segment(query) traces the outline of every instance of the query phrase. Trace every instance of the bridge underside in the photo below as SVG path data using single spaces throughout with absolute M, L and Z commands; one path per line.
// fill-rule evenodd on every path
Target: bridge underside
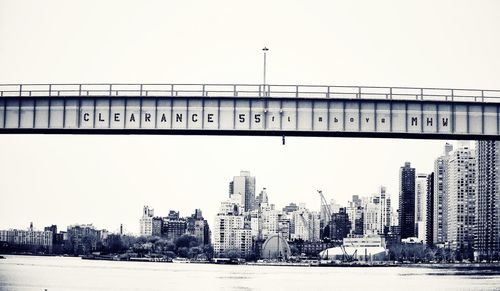
M 500 139 L 500 103 L 424 101 L 338 99 L 209 97 L 104 97 L 8 97 L 0 99 L 0 133 L 19 133 L 122 134 L 180 134 L 213 135 L 264 135 L 315 136 L 383 137 L 414 138 L 489 139 Z

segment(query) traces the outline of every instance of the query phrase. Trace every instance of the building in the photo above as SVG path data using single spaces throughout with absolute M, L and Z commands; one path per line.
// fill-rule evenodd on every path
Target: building
M 293 230 L 290 235 L 292 240 L 299 240 L 315 242 L 320 240 L 320 218 L 318 213 L 310 210 L 305 207 L 305 204 L 299 204 L 299 209 L 291 213 L 291 219 L 293 226 Z
M 5 242 L 13 247 L 21 250 L 36 252 L 43 251 L 41 252 L 52 253 L 53 245 L 53 230 L 35 231 L 31 223 L 29 230 L 8 229 L 10 230 L 0 230 L 0 242 Z
M 175 210 L 170 210 L 168 216 L 162 218 L 162 229 L 161 234 L 168 239 L 174 240 L 187 233 L 187 222 L 185 218 L 181 218 L 179 212 L 173 211 Z
M 472 251 L 474 239 L 475 218 L 476 204 L 476 155 L 474 150 L 470 148 L 469 144 L 464 142 L 459 145 L 458 148 L 451 153 L 448 160 L 448 170 L 445 176 L 447 227 L 447 240 L 452 250 L 460 250 L 462 254 L 472 257 L 473 251 Z
M 362 201 L 363 209 L 363 234 L 368 235 L 377 235 L 383 233 L 381 228 L 382 224 L 380 220 L 381 220 L 381 214 L 380 197 L 377 195 L 373 195 L 369 197 L 363 197 Z
M 340 208 L 341 208 L 341 205 L 336 203 L 334 199 L 331 199 L 328 205 L 323 205 L 325 204 L 321 203 L 320 208 L 320 220 L 321 226 L 327 226 L 329 223 L 331 219 L 331 215 L 334 213 L 338 213 Z
M 241 199 L 240 204 L 245 211 L 249 211 L 253 209 L 253 205 L 255 201 L 255 193 L 256 181 L 255 177 L 251 176 L 249 171 L 241 171 L 239 176 L 233 177 L 233 181 L 229 183 L 229 193 L 230 197 L 236 195 Z
M 262 246 L 262 250 L 260 256 L 262 259 L 283 260 L 287 260 L 291 255 L 291 251 L 286 239 L 280 234 L 275 234 L 266 239 Z
M 213 242 L 214 252 L 216 256 L 229 256 L 229 252 L 233 252 L 240 257 L 245 257 L 251 254 L 252 246 L 252 230 L 249 228 L 245 228 L 245 218 L 243 214 L 243 209 L 239 204 L 232 201 L 223 201 L 218 213 L 215 218 L 214 225 L 214 240 Z
M 263 189 L 256 198 L 254 206 L 254 209 L 258 209 L 261 205 L 262 204 L 268 204 L 269 202 L 269 201 L 266 188 L 263 188 Z
M 142 217 L 140 219 L 140 235 L 143 236 L 152 236 L 153 234 L 153 225 L 154 209 L 150 209 L 148 206 L 144 206 L 143 209 Z
M 196 209 L 194 214 L 186 219 L 187 223 L 187 233 L 197 238 L 200 243 L 204 245 L 210 244 L 210 231 L 208 223 L 203 217 L 202 213 L 200 209 Z
M 162 234 L 163 225 L 163 221 L 161 217 L 154 217 L 152 218 L 151 231 L 151 235 L 154 236 L 161 236 Z
M 297 205 L 294 203 L 290 203 L 290 204 L 286 206 L 281 210 L 287 214 L 289 214 L 293 212 L 298 210 L 299 209 L 298 205 Z
M 448 162 L 449 154 L 453 151 L 453 146 L 447 142 L 444 150 L 444 154 L 436 159 L 434 165 L 434 184 L 433 195 L 434 195 L 433 202 L 433 244 L 444 244 L 447 240 L 447 211 L 446 213 L 447 208 L 446 203 L 447 199 L 446 184 L 446 179 Z
M 476 145 L 477 157 L 477 195 L 475 253 L 475 257 L 481 260 L 500 260 L 500 141 L 478 141 Z
M 415 188 L 416 186 L 415 197 L 415 228 L 416 236 L 419 240 L 425 244 L 427 243 L 426 235 L 427 229 L 427 192 L 428 188 L 427 186 L 428 180 L 427 182 L 428 175 L 420 173 L 416 177 Z
M 347 237 L 350 232 L 351 228 L 351 224 L 349 220 L 349 217 L 346 211 L 346 208 L 340 208 L 337 213 L 332 214 L 332 217 L 330 225 L 330 233 L 329 237 L 333 240 L 341 240 Z
M 363 220 L 364 211 L 363 207 L 361 205 L 361 200 L 360 200 L 358 195 L 353 195 L 352 201 L 347 202 L 349 204 L 346 209 L 346 213 L 348 214 L 351 225 L 350 232 L 350 234 L 355 235 L 363 235 L 364 219 Z
M 433 232 L 434 228 L 433 224 L 434 220 L 433 214 L 434 216 L 434 173 L 432 173 L 427 176 L 427 189 L 426 194 L 427 198 L 426 206 L 427 204 L 426 211 L 426 243 L 431 246 L 434 245 L 434 237 Z
M 69 248 L 75 255 L 80 254 L 88 254 L 98 249 L 98 245 L 103 243 L 101 242 L 107 238 L 107 234 L 108 234 L 106 230 L 99 230 L 95 228 L 92 224 L 75 224 L 67 227 L 67 241 Z
M 342 260 L 340 261 L 348 260 L 371 261 L 385 261 L 387 252 L 385 245 L 385 241 L 383 237 L 376 235 L 369 235 L 365 236 L 358 236 L 343 238 L 343 247 L 337 247 L 329 248 L 319 253 L 319 255 L 322 259 L 333 260 Z
M 414 237 L 415 235 L 415 169 L 411 167 L 410 162 L 406 162 L 404 167 L 400 167 L 400 177 L 399 210 L 399 222 L 401 238 Z
M 390 231 L 391 219 L 391 199 L 389 195 L 386 191 L 386 187 L 382 186 L 381 186 L 379 190 L 380 204 L 380 229 L 382 234 L 386 234 Z

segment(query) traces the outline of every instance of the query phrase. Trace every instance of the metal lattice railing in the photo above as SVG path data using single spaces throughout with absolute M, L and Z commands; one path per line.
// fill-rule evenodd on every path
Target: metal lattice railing
M 500 104 L 500 90 L 462 89 L 433 88 L 395 87 L 360 86 L 293 85 L 224 84 L 127 84 L 123 83 L 105 84 L 0 84 L 0 97 L 55 97 L 89 96 L 154 97 L 236 97 L 259 98 L 314 98 L 363 99 L 415 100 L 430 101 L 492 102 Z

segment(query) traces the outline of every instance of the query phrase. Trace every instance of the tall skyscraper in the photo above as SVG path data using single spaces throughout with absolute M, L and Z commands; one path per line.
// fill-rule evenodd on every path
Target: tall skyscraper
M 386 187 L 382 186 L 381 185 L 379 194 L 380 196 L 380 214 L 381 216 L 380 221 L 381 227 L 380 225 L 381 233 L 381 234 L 385 234 L 389 232 L 390 231 L 391 219 L 391 199 L 389 195 L 386 191 Z
M 416 179 L 415 214 L 415 222 L 416 232 L 418 240 L 424 242 L 422 243 L 427 244 L 426 236 L 427 224 L 427 175 L 421 173 L 417 175 Z
M 415 237 L 415 169 L 411 167 L 410 162 L 406 162 L 404 167 L 400 167 L 400 178 L 399 209 L 399 215 L 400 233 L 402 239 L 410 237 Z
M 446 191 L 447 239 L 452 250 L 460 250 L 462 254 L 472 257 L 472 251 L 474 239 L 475 214 L 476 200 L 476 160 L 475 151 L 466 143 L 462 143 L 450 154 L 448 162 L 448 170 L 445 176 L 446 186 Z
M 477 156 L 477 207 L 475 248 L 476 252 L 475 256 L 480 259 L 494 259 L 498 260 L 500 255 L 500 141 L 478 141 L 476 146 Z
M 434 216 L 433 218 L 434 210 L 434 173 L 432 173 L 427 176 L 427 186 L 426 197 L 427 201 L 426 214 L 426 241 L 428 245 L 434 245 L 433 234 L 434 226 L 433 228 Z
M 446 189 L 446 179 L 449 154 L 453 149 L 452 144 L 446 143 L 445 147 L 444 154 L 436 159 L 434 164 L 434 168 L 433 211 L 433 244 L 441 244 L 447 241 L 447 215 L 446 196 L 447 198 Z
M 249 211 L 253 209 L 253 205 L 255 201 L 255 191 L 256 181 L 255 177 L 250 176 L 250 171 L 241 171 L 239 176 L 233 177 L 233 181 L 229 183 L 229 192 L 230 196 L 234 196 L 233 201 L 237 196 L 241 200 L 240 204 L 245 211 Z

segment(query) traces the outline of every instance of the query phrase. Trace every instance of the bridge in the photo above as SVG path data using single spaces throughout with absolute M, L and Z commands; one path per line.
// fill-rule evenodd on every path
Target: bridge
M 335 136 L 368 137 L 483 139 L 500 139 L 500 90 L 393 87 L 286 85 L 216 84 L 0 84 L 0 133 L 117 134 L 181 134 L 224 135 Z

